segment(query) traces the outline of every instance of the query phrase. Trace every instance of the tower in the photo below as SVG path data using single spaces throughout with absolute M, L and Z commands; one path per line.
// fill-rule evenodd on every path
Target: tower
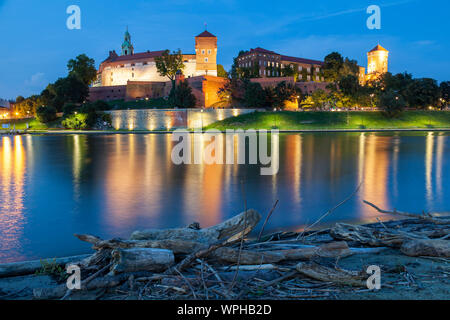
M 206 30 L 195 37 L 196 63 L 196 75 L 208 75 L 217 76 L 217 37 Z
M 134 54 L 134 48 L 131 42 L 131 37 L 129 32 L 128 31 L 128 27 L 127 27 L 124 38 L 124 41 L 122 45 L 122 55 L 130 55 Z
M 368 67 L 367 71 L 368 75 L 367 76 L 369 80 L 377 77 L 380 75 L 388 72 L 388 61 L 389 51 L 379 45 L 378 44 L 375 48 L 368 52 Z

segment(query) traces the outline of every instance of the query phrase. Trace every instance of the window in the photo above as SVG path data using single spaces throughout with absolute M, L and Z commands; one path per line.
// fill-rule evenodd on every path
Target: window
M 317 74 L 318 73 L 320 72 L 320 68 L 318 66 L 316 69 Z
M 143 62 L 143 65 L 148 65 L 148 62 Z
M 201 51 L 203 55 L 205 54 L 205 50 L 204 49 Z
M 134 78 L 134 73 L 132 73 L 132 78 Z
M 208 50 L 208 54 L 211 54 L 211 50 Z
M 208 62 L 208 58 L 203 59 L 206 61 L 204 62 Z

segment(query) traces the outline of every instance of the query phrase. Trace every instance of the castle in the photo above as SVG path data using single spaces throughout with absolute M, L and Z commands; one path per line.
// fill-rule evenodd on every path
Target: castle
M 95 86 L 115 86 L 126 85 L 128 81 L 167 81 L 167 78 L 159 75 L 154 58 L 161 56 L 165 50 L 155 51 L 150 51 L 139 53 L 134 53 L 134 47 L 131 41 L 131 35 L 127 29 L 122 46 L 122 52 L 120 56 L 114 51 L 110 51 L 107 59 L 102 62 L 98 71 L 98 77 Z M 207 31 L 205 31 L 195 37 L 195 54 L 183 54 L 183 60 L 185 67 L 182 73 L 187 77 L 192 77 L 204 75 L 217 76 L 217 37 Z
M 121 49 L 123 49 L 120 56 L 114 50 L 109 52 L 109 56 L 100 65 L 98 72 L 97 79 L 90 90 L 89 100 L 129 100 L 158 98 L 168 96 L 172 85 L 168 78 L 160 75 L 157 69 L 155 59 L 163 55 L 164 50 L 135 53 L 130 34 L 127 27 Z M 206 30 L 195 37 L 195 54 L 182 54 L 184 66 L 182 72 L 183 76 L 193 88 L 193 92 L 197 99 L 197 106 L 208 107 L 218 101 L 217 90 L 224 85 L 225 79 L 217 77 L 217 37 Z
M 164 50 L 136 53 L 127 27 L 121 49 L 121 55 L 117 54 L 115 50 L 109 52 L 109 56 L 100 64 L 96 81 L 90 89 L 89 101 L 102 100 L 108 101 L 115 100 L 135 100 L 159 98 L 168 96 L 172 87 L 172 82 L 166 77 L 160 75 L 157 69 L 155 58 L 163 56 Z M 304 93 L 309 94 L 319 89 L 325 90 L 327 86 L 322 73 L 323 62 L 321 61 L 287 56 L 258 47 L 242 53 L 238 56 L 236 62 L 238 67 L 251 70 L 253 75 L 251 81 L 260 83 L 263 87 L 276 85 L 282 81 L 293 83 L 301 89 Z M 227 82 L 226 78 L 217 77 L 217 60 L 218 42 L 216 36 L 206 30 L 195 37 L 195 54 L 182 54 L 184 66 L 182 74 L 177 75 L 177 81 L 184 79 L 188 82 L 197 101 L 196 107 L 214 107 L 220 100 L 217 93 Z M 367 75 L 365 67 L 359 67 L 359 80 L 362 85 L 377 78 L 388 71 L 388 60 L 389 52 L 378 44 L 374 49 L 368 52 L 368 60 Z M 298 77 L 284 77 L 281 70 L 289 66 Z
M 367 53 L 368 60 L 367 69 L 367 74 L 365 73 L 365 69 L 362 67 L 360 67 L 360 79 L 361 83 L 378 79 L 382 75 L 388 72 L 388 63 L 389 51 L 384 48 L 379 44 Z

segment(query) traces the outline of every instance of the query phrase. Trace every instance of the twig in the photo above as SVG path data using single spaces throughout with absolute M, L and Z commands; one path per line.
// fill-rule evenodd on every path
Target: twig
M 359 190 L 361 188 L 362 182 L 361 182 L 353 193 L 344 200 L 334 207 L 328 211 L 324 214 L 317 220 L 311 225 L 305 228 L 302 232 L 297 238 L 297 240 L 301 238 L 306 231 L 311 229 L 326 217 L 336 210 L 338 208 L 344 204 L 352 198 Z
M 265 221 L 259 234 L 257 241 L 259 242 L 264 231 L 266 225 L 271 216 L 275 209 L 279 201 L 280 200 L 276 200 L 276 201 L 273 207 L 267 216 Z
M 450 219 L 438 219 L 434 218 L 431 214 L 427 214 L 423 213 L 422 215 L 403 212 L 398 211 L 395 209 L 392 211 L 384 210 L 378 207 L 374 204 L 368 201 L 364 200 L 362 202 L 370 206 L 379 212 L 385 214 L 397 215 L 404 216 L 412 218 L 419 219 L 441 225 L 446 224 L 450 224 Z

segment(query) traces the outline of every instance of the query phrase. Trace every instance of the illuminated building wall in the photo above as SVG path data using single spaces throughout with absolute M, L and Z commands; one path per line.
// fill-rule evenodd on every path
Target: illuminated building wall
M 193 109 L 145 109 L 143 110 L 129 110 L 107 111 L 112 117 L 112 126 L 117 130 L 167 130 L 181 128 L 188 128 L 192 129 L 204 127 L 214 122 L 223 120 L 230 117 L 257 111 L 257 109 L 207 109 L 203 110 Z

